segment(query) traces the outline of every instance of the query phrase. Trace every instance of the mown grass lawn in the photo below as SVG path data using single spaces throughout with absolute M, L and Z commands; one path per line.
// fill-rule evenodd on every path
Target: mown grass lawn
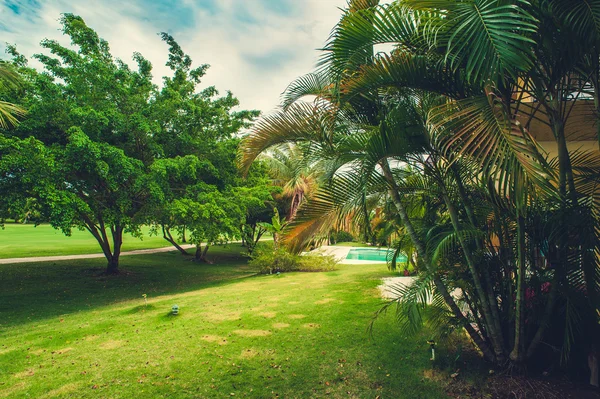
M 5 223 L 4 229 L 0 229 L 0 258 L 9 258 L 41 256 L 67 255 L 97 253 L 102 253 L 99 245 L 89 232 L 74 229 L 71 236 L 65 236 L 61 231 L 53 229 L 50 225 L 46 224 L 41 225 Z M 149 227 L 143 227 L 143 240 L 125 233 L 122 251 L 167 247 L 171 245 L 160 236 L 151 236 Z
M 21 398 L 221 398 L 229 397 L 278 398 L 445 398 L 441 380 L 431 377 L 431 364 L 424 334 L 405 338 L 400 334 L 391 316 L 378 320 L 375 330 L 375 340 L 371 340 L 366 330 L 373 313 L 381 304 L 376 287 L 381 277 L 389 274 L 382 265 L 340 266 L 338 271 L 323 273 L 291 273 L 278 276 L 255 276 L 238 253 L 240 247 L 212 248 L 213 265 L 197 264 L 171 253 L 127 257 L 122 260 L 123 275 L 112 277 L 97 275 L 105 267 L 102 260 L 11 265 L 0 265 L 0 397 Z M 169 312 L 173 304 L 180 305 L 180 314 L 172 317 Z M 148 305 L 143 302 L 142 293 L 148 295 Z

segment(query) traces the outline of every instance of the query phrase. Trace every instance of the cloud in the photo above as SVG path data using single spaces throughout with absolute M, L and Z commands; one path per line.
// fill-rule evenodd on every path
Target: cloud
M 109 43 L 114 56 L 130 63 L 133 52 L 138 51 L 153 63 L 156 83 L 169 71 L 164 65 L 167 60 L 167 47 L 156 34 L 162 31 L 172 34 L 197 65 L 206 63 L 212 65 L 203 81 L 203 86 L 214 86 L 222 93 L 229 89 L 240 99 L 242 108 L 269 111 L 278 106 L 280 94 L 293 79 L 312 70 L 319 56 L 316 50 L 324 44 L 331 30 L 341 15 L 339 8 L 346 4 L 345 0 L 124 0 L 82 1 L 56 0 L 42 2 L 34 0 L 0 0 L 0 29 L 3 42 L 15 43 L 20 51 L 28 57 L 41 51 L 39 43 L 43 38 L 53 38 L 67 45 L 68 41 L 61 33 L 58 21 L 61 13 L 69 12 L 79 15 Z

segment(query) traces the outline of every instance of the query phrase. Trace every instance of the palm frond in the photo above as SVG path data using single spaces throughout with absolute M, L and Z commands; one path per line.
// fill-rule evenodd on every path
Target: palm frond
M 390 43 L 416 48 L 413 43 L 418 43 L 419 14 L 397 3 L 386 5 L 350 10 L 345 13 L 338 24 L 334 29 L 324 49 L 324 54 L 319 63 L 320 67 L 324 68 L 335 76 L 340 76 L 345 73 L 354 71 L 362 65 L 369 64 L 373 56 L 374 45 Z
M 528 184 L 532 184 L 547 195 L 556 193 L 555 177 L 552 169 L 548 167 L 545 154 L 539 145 L 522 127 L 519 122 L 506 115 L 503 104 L 492 92 L 491 93 L 448 103 L 431 112 L 430 117 L 433 139 L 436 146 L 452 160 L 456 156 L 470 156 L 481 165 L 483 173 L 495 180 L 499 190 L 504 195 L 515 200 L 521 198 Z
M 446 50 L 446 57 L 453 69 L 464 68 L 466 72 L 466 79 L 472 82 L 494 81 L 505 76 L 515 76 L 515 71 L 524 71 L 533 65 L 533 54 L 531 47 L 535 42 L 530 36 L 537 31 L 537 21 L 527 10 L 529 2 L 522 0 L 512 2 L 492 0 L 448 1 L 444 0 L 402 0 L 404 4 L 416 10 L 444 11 L 443 15 L 429 22 L 424 33 L 432 41 Z
M 16 126 L 19 122 L 18 117 L 23 117 L 27 112 L 22 108 L 18 106 L 4 101 L 0 101 L 0 127 L 4 129 L 8 128 L 10 126 Z
M 600 39 L 600 1 L 596 0 L 555 0 L 550 3 L 552 10 L 558 17 L 564 21 L 565 25 L 570 27 L 575 30 L 578 35 L 583 39 L 588 38 L 592 34 L 591 39 L 596 40 Z
M 290 83 L 281 96 L 281 105 L 284 110 L 288 109 L 293 103 L 307 96 L 325 97 L 326 98 L 331 96 L 330 90 L 332 85 L 328 80 L 325 74 L 316 72 L 301 76 Z
M 343 81 L 340 88 L 341 93 L 347 97 L 372 93 L 378 89 L 393 88 L 409 88 L 432 92 L 445 95 L 451 98 L 464 98 L 475 90 L 467 83 L 462 70 L 452 70 L 442 62 L 441 58 L 435 58 L 429 55 L 423 55 L 402 51 L 397 51 L 390 55 L 384 54 L 377 56 L 372 64 L 364 66 L 356 73 Z
M 336 120 L 339 115 L 335 107 L 328 108 L 320 104 L 313 104 L 297 102 L 285 110 L 279 110 L 272 114 L 264 116 L 255 123 L 250 132 L 241 142 L 238 155 L 238 162 L 242 171 L 247 172 L 254 160 L 265 150 L 276 145 L 286 143 L 303 142 L 326 143 L 331 142 L 331 136 L 336 126 Z

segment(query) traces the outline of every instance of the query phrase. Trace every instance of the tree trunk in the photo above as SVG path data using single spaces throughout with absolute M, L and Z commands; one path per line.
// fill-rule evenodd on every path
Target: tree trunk
M 574 182 L 572 167 L 565 134 L 565 122 L 561 116 L 558 107 L 557 100 L 553 103 L 546 104 L 546 111 L 548 115 L 551 128 L 557 145 L 559 166 L 559 191 L 562 197 L 565 201 L 567 198 L 567 192 L 574 204 L 577 204 L 577 195 Z
M 542 340 L 547 329 L 554 314 L 554 309 L 557 297 L 558 297 L 558 276 L 555 269 L 555 276 L 554 276 L 546 307 L 539 326 L 537 331 L 530 343 L 526 353 L 526 360 L 532 357 Z
M 113 251 L 111 260 L 109 260 L 107 267 L 107 274 L 119 274 L 119 260 L 121 251 L 123 235 L 123 227 L 119 225 L 115 225 L 110 227 L 113 241 Z
M 111 246 L 106 231 L 106 227 L 101 217 L 98 220 L 98 224 L 94 223 L 90 217 L 85 214 L 80 214 L 84 221 L 86 229 L 92 234 L 99 244 L 107 261 L 107 265 L 106 274 L 118 274 L 119 260 L 122 242 L 123 227 L 118 225 L 114 226 L 111 226 L 111 230 L 113 239 L 114 250 L 111 250 Z
M 258 243 L 260 239 L 266 231 L 265 229 L 259 227 L 258 232 L 255 233 L 255 236 L 253 244 L 253 250 Z
M 473 258 L 471 251 L 460 232 L 460 228 L 457 211 L 447 194 L 443 193 L 443 199 L 446 204 L 454 230 L 458 237 L 459 244 L 463 250 L 463 254 L 465 258 L 472 277 L 482 310 L 483 315 L 486 323 L 486 328 L 496 355 L 496 360 L 501 364 L 506 360 L 504 342 L 501 326 L 498 313 L 492 313 L 492 305 L 489 301 L 490 296 L 483 287 L 478 269 Z M 445 191 L 445 187 L 441 188 Z M 493 287 L 486 287 L 490 289 Z
M 119 268 L 118 270 L 119 264 L 119 259 L 117 258 L 113 258 L 108 261 L 107 265 L 106 274 L 111 275 L 115 275 L 119 273 Z
M 246 228 L 247 226 L 243 224 L 240 227 L 241 245 L 242 247 L 246 247 L 247 245 L 247 240 L 246 235 L 247 237 Z
M 516 309 L 515 310 L 515 336 L 513 349 L 510 354 L 510 359 L 512 363 L 518 366 L 522 365 L 525 359 L 525 271 L 526 266 L 525 257 L 526 248 L 525 235 L 525 225 L 523 216 L 519 213 L 517 221 L 517 271 Z
M 210 246 L 207 243 L 204 248 L 205 249 L 202 249 L 201 244 L 197 244 L 196 247 L 195 255 L 195 259 L 196 261 L 207 262 L 206 259 L 206 254 Z
M 384 177 L 389 186 L 389 193 L 402 221 L 404 227 L 415 247 L 418 256 L 427 269 L 433 276 L 433 280 L 436 288 L 457 319 L 461 320 L 463 326 L 475 344 L 482 352 L 486 360 L 494 362 L 495 356 L 481 336 L 473 327 L 466 318 L 447 289 L 441 278 L 431 263 L 424 246 L 417 234 L 398 193 L 398 188 L 392 174 L 387 160 L 382 160 L 379 164 L 382 169 Z
M 162 225 L 163 237 L 166 240 L 172 245 L 183 255 L 189 255 L 189 253 L 183 248 L 179 245 L 178 245 L 176 241 L 173 237 L 170 231 L 170 227 L 165 227 L 165 225 Z

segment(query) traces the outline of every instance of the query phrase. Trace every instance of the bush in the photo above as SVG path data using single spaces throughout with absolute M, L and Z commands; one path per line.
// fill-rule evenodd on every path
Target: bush
M 332 271 L 335 270 L 338 263 L 334 256 L 327 255 L 311 254 L 307 254 L 299 257 L 299 271 L 306 272 Z
M 260 243 L 251 255 L 251 259 L 249 265 L 258 269 L 260 274 L 265 274 L 281 272 L 300 271 L 307 272 L 330 271 L 335 269 L 337 262 L 333 256 L 328 256 L 316 254 L 309 254 L 301 256 L 293 254 L 282 248 L 274 249 L 272 243 Z
M 355 237 L 351 234 L 345 231 L 339 231 L 331 234 L 331 239 L 329 240 L 333 243 L 332 244 L 344 242 L 351 242 L 355 241 Z
M 258 269 L 261 274 L 264 274 L 280 272 L 294 271 L 298 270 L 298 261 L 296 256 L 283 249 L 264 249 L 258 246 L 251 255 L 251 260 L 249 261 L 249 265 Z

